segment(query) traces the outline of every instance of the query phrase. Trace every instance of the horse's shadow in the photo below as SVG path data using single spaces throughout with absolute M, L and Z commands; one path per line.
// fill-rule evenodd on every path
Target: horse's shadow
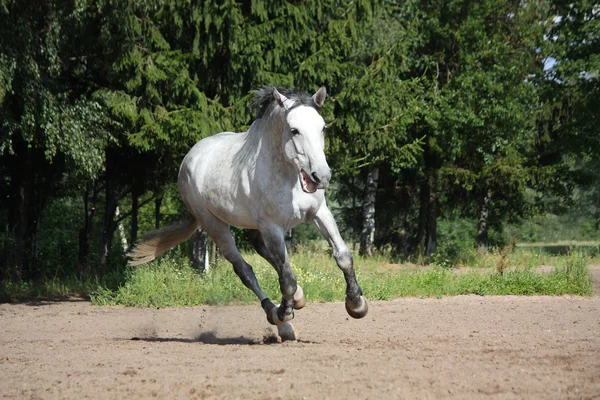
M 154 336 L 146 337 L 133 337 L 129 340 L 137 341 L 154 342 L 167 342 L 190 343 L 199 343 L 213 345 L 263 345 L 282 344 L 278 337 L 274 333 L 265 335 L 262 339 L 251 338 L 243 336 L 233 337 L 217 337 L 216 331 L 210 331 L 208 332 L 204 332 L 194 338 L 180 338 L 158 337 Z M 309 340 L 298 340 L 297 343 L 314 344 L 319 343 Z
M 198 337 L 192 338 L 179 338 L 157 337 L 133 337 L 132 340 L 151 342 L 168 342 L 191 343 L 199 343 L 217 345 L 256 345 L 277 343 L 277 337 L 264 337 L 262 341 L 254 338 L 249 338 L 244 336 L 232 337 L 218 337 L 214 331 L 202 332 Z

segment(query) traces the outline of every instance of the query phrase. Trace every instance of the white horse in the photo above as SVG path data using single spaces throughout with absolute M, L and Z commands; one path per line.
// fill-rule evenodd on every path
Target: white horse
M 254 102 L 257 109 L 257 118 L 247 132 L 237 133 L 225 132 L 200 140 L 186 155 L 180 168 L 178 180 L 179 191 L 190 214 L 189 220 L 146 234 L 130 254 L 130 265 L 139 265 L 150 261 L 163 252 L 187 239 L 198 229 L 203 229 L 209 234 L 242 281 L 259 299 L 269 322 L 277 326 L 282 340 L 295 340 L 299 336 L 289 322 L 294 316 L 294 310 L 304 307 L 306 301 L 290 265 L 284 240 L 284 233 L 302 222 L 313 222 L 333 248 L 333 255 L 346 280 L 346 310 L 353 318 L 362 318 L 367 314 L 368 306 L 356 279 L 351 252 L 345 244 L 325 200 L 324 190 L 328 187 L 331 175 L 324 153 L 324 135 L 325 123 L 319 112 L 326 98 L 326 89 L 322 86 L 313 96 L 292 89 L 274 88 L 257 90 Z M 277 270 L 282 296 L 281 305 L 277 308 L 261 290 L 252 268 L 242 257 L 230 232 L 230 225 L 253 230 L 253 246 Z

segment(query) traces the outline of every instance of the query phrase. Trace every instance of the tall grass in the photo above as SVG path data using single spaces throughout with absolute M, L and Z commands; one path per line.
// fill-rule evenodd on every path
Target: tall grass
M 355 263 L 358 277 L 367 298 L 384 300 L 404 296 L 435 297 L 468 294 L 491 295 L 562 295 L 567 294 L 592 295 L 592 281 L 588 271 L 589 258 L 578 254 L 563 256 L 552 256 L 520 251 L 507 253 L 503 272 L 499 274 L 497 269 L 498 253 L 478 256 L 475 267 L 451 268 L 436 265 L 424 267 L 401 265 L 389 265 L 385 258 L 356 258 Z M 186 306 L 200 304 L 245 304 L 258 302 L 253 293 L 245 288 L 228 263 L 221 261 L 206 274 L 200 275 L 183 259 L 164 257 L 154 263 L 131 270 L 124 283 L 116 290 L 101 289 L 93 293 L 91 297 L 94 304 L 106 305 L 119 304 L 129 306 Z M 299 283 L 303 288 L 308 301 L 318 302 L 341 301 L 345 299 L 345 281 L 330 252 L 310 250 L 301 251 L 291 256 L 291 262 Z M 276 273 L 266 261 L 254 254 L 246 254 L 245 258 L 252 265 L 263 290 L 269 297 L 277 301 L 281 297 Z M 554 265 L 549 271 L 539 271 L 540 265 Z

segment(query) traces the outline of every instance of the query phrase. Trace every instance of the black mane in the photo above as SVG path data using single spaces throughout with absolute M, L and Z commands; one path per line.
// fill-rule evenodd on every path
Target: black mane
M 275 99 L 272 86 L 255 91 L 255 95 L 252 102 L 252 107 L 256 113 L 256 118 L 262 118 L 270 105 Z M 294 105 L 290 109 L 290 110 L 301 105 L 312 107 L 320 112 L 321 108 L 316 103 L 310 95 L 302 91 L 290 88 L 284 88 L 276 87 L 277 91 L 289 99 L 295 101 Z

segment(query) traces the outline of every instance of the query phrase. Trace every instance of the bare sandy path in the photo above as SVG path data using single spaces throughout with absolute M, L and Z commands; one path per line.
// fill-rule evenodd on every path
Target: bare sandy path
M 341 303 L 311 304 L 296 313 L 295 325 L 301 331 L 302 341 L 294 343 L 269 343 L 274 329 L 268 326 L 259 306 L 202 307 L 169 309 L 141 309 L 114 307 L 96 307 L 82 301 L 36 304 L 0 304 L 0 399 L 28 399 L 215 398 L 280 399 L 396 399 L 403 398 L 440 399 L 492 398 L 497 399 L 600 399 L 600 297 L 494 297 L 461 296 L 441 299 L 403 299 L 386 302 L 371 302 L 370 314 L 363 320 L 349 320 Z

